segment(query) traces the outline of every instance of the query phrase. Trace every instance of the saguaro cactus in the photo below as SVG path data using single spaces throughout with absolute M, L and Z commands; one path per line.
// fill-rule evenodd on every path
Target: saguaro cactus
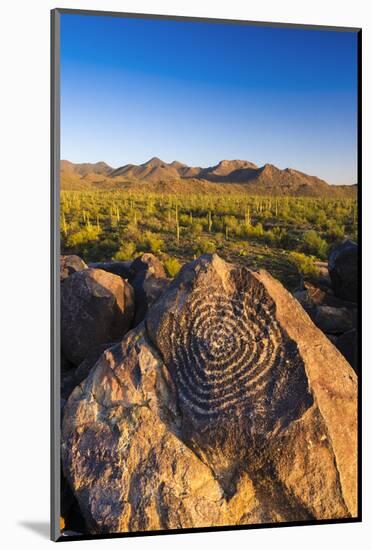
M 209 233 L 211 233 L 212 225 L 213 221 L 212 223 L 212 217 L 210 209 L 208 212 L 208 229 Z
M 65 217 L 65 213 L 63 211 L 62 214 L 62 230 L 66 238 L 67 236 L 68 231 L 67 229 L 67 225 Z

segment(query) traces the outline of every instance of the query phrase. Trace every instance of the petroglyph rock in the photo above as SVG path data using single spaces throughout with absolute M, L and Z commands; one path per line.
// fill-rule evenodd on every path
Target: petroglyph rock
M 217 256 L 206 255 L 184 267 L 149 311 L 144 322 L 128 334 L 121 344 L 105 352 L 84 382 L 73 391 L 65 408 L 62 451 L 64 471 L 91 532 L 132 531 L 349 517 L 357 515 L 357 376 L 339 352 L 312 322 L 300 305 L 280 284 L 265 272 L 253 273 L 245 268 L 227 264 Z

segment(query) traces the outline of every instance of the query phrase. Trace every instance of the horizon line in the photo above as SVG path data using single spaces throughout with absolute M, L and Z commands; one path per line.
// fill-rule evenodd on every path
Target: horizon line
M 177 162 L 191 168 L 196 168 L 205 169 L 217 166 L 219 164 L 224 161 L 231 162 L 248 162 L 255 165 L 259 170 L 265 166 L 273 166 L 281 171 L 294 170 L 308 176 L 317 178 L 332 186 L 349 186 L 358 185 L 358 181 L 351 183 L 332 183 L 318 175 L 310 174 L 301 170 L 289 166 L 282 168 L 272 163 L 267 162 L 261 165 L 259 165 L 250 160 L 244 159 L 239 159 L 235 158 L 231 159 L 224 158 L 220 160 L 215 164 L 209 164 L 206 166 L 194 165 L 185 163 L 176 159 L 168 162 L 157 156 L 153 156 L 141 163 L 136 163 L 128 162 L 124 164 L 121 164 L 116 167 L 104 160 L 92 161 L 72 161 L 66 158 L 60 158 L 60 162 L 66 161 L 76 165 L 79 164 L 96 164 L 103 163 L 110 167 L 114 171 L 129 165 L 134 166 L 142 166 L 152 160 L 156 159 L 167 165 Z

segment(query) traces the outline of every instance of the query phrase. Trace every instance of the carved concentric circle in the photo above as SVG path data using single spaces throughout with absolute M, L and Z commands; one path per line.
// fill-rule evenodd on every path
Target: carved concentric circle
M 261 293 L 248 288 L 231 296 L 224 292 L 222 288 L 216 286 L 208 289 L 207 296 L 204 291 L 195 290 L 179 316 L 174 320 L 170 332 L 171 363 L 181 403 L 192 416 L 211 416 L 229 413 L 239 407 L 252 404 L 265 395 L 272 368 L 279 368 L 284 360 L 284 352 L 282 344 L 282 333 L 273 313 L 271 303 L 263 298 Z

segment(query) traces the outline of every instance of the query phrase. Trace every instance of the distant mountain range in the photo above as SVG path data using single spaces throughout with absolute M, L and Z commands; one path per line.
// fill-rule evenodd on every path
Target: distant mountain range
M 104 162 L 75 164 L 66 160 L 61 160 L 61 183 L 62 189 L 75 189 L 98 188 L 104 189 L 127 188 L 137 188 L 165 192 L 202 192 L 239 191 L 251 194 L 324 197 L 355 197 L 357 192 L 357 185 L 339 186 L 329 184 L 316 176 L 312 176 L 290 168 L 280 169 L 270 163 L 260 167 L 250 161 L 242 160 L 222 160 L 217 165 L 205 168 L 189 166 L 178 161 L 167 163 L 156 157 L 154 157 L 141 165 L 127 164 L 115 169 Z

